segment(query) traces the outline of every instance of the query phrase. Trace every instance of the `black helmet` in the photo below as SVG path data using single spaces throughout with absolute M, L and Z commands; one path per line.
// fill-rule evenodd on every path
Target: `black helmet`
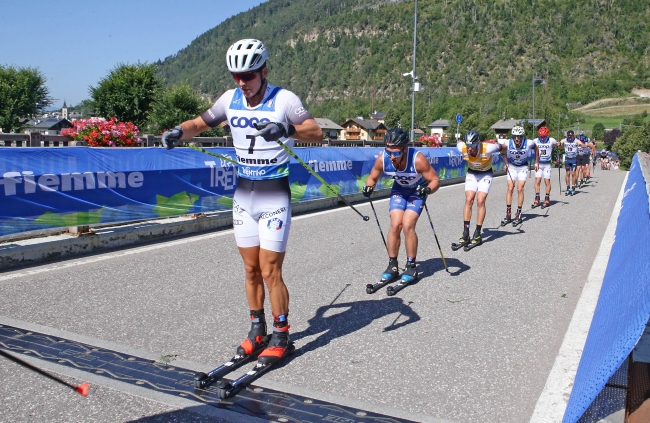
M 481 140 L 480 138 L 480 134 L 475 130 L 470 130 L 465 134 L 464 139 L 465 142 L 468 148 L 474 148 L 479 146 Z
M 568 139 L 572 139 L 575 138 L 575 134 L 573 130 L 569 130 L 567 133 L 567 137 Z
M 409 136 L 407 131 L 403 129 L 399 128 L 395 128 L 388 131 L 384 137 L 384 141 L 387 146 L 399 146 L 399 147 L 408 145 L 409 141 Z

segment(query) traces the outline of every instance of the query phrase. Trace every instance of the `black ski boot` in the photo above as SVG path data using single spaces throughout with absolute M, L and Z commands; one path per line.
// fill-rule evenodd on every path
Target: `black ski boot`
M 394 286 L 389 286 L 387 289 L 387 295 L 392 296 L 394 295 L 405 287 L 417 281 L 419 274 L 416 269 L 416 265 L 414 261 L 410 262 L 407 262 L 405 272 L 401 276 L 399 282 Z
M 399 278 L 399 270 L 398 263 L 397 259 L 393 259 L 391 258 L 388 266 L 384 273 L 381 276 L 380 282 L 373 284 L 366 284 L 366 294 L 372 294 L 386 285 L 395 281 Z
M 523 219 L 521 217 L 520 213 L 517 213 L 513 221 L 512 220 L 512 225 L 515 227 L 523 223 Z
M 550 206 L 550 199 L 547 195 L 542 205 L 541 206 L 542 209 L 544 209 Z
M 465 230 L 460 238 L 458 243 L 452 243 L 451 247 L 453 251 L 455 251 L 461 248 L 462 248 L 470 242 L 468 229 L 465 229 Z
M 251 328 L 246 338 L 237 349 L 237 355 L 244 357 L 254 353 L 268 342 L 267 335 L 267 331 L 265 318 L 263 310 L 251 310 Z
M 480 245 L 483 243 L 482 238 L 479 233 L 476 232 L 471 240 L 471 242 L 464 247 L 464 251 L 469 251 L 474 248 Z
M 507 214 L 505 218 L 502 220 L 501 225 L 502 226 L 504 226 L 513 221 L 512 220 L 511 214 Z
M 533 209 L 541 205 L 540 199 L 539 195 L 536 195 L 534 202 L 531 206 Z
M 266 349 L 258 356 L 258 363 L 266 366 L 275 363 L 286 355 L 290 345 L 288 326 L 283 331 L 275 330 L 273 331 L 271 338 Z

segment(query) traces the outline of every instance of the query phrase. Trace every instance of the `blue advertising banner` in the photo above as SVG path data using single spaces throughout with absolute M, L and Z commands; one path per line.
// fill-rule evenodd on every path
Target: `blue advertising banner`
M 230 209 L 237 178 L 236 166 L 226 161 L 188 148 L 179 148 L 169 151 L 158 148 L 9 148 L 3 149 L 0 164 L 0 236 L 39 229 L 131 221 Z M 343 195 L 360 192 L 381 148 L 295 148 L 296 154 L 316 172 Z M 290 165 L 290 179 L 293 202 L 306 201 L 335 195 L 293 158 Z M 422 152 L 443 179 L 465 176 L 466 165 L 456 148 L 421 148 Z M 208 148 L 206 150 L 234 159 L 234 148 Z M 392 179 L 382 177 L 377 188 L 389 188 L 392 184 Z M 503 170 L 503 163 L 500 157 L 495 156 L 495 169 Z

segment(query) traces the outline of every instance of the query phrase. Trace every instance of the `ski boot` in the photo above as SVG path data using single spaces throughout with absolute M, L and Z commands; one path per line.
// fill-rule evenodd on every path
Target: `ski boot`
M 264 346 L 268 341 L 266 323 L 263 312 L 253 311 L 251 315 L 251 328 L 245 340 L 237 348 L 236 354 L 243 357 L 247 357 Z
M 287 325 L 286 330 L 281 330 L 274 329 L 267 347 L 258 357 L 258 364 L 266 366 L 273 364 L 285 356 L 286 356 L 290 344 L 288 327 Z
M 544 209 L 550 206 L 550 199 L 547 197 L 544 201 L 542 205 L 541 206 L 542 209 Z
M 522 224 L 523 223 L 523 219 L 522 219 L 520 214 L 518 212 L 512 222 L 512 226 L 514 227 L 518 227 L 517 226 Z
M 536 195 L 534 202 L 531 206 L 533 209 L 541 205 L 540 198 L 537 196 Z
M 405 272 L 401 276 L 399 282 L 394 286 L 389 286 L 387 289 L 387 296 L 393 296 L 405 287 L 417 281 L 419 276 L 419 274 L 416 269 L 416 265 L 415 262 L 407 262 Z
M 571 195 L 574 196 L 576 193 L 575 186 L 571 191 Z
M 397 260 L 393 260 L 391 259 L 387 268 L 381 276 L 380 282 L 373 284 L 366 284 L 366 294 L 372 294 L 386 285 L 395 281 L 399 278 L 399 269 Z
M 568 187 L 567 190 L 565 192 L 565 196 L 569 196 L 571 195 L 571 191 Z
M 458 249 L 462 248 L 467 245 L 470 241 L 468 232 L 466 233 L 464 232 L 462 236 L 460 238 L 458 243 L 452 243 L 451 247 L 453 251 L 457 251 Z
M 502 220 L 501 225 L 502 226 L 504 226 L 511 222 L 512 222 L 512 218 L 510 214 L 507 214 L 505 218 Z
M 473 238 L 472 238 L 471 242 L 464 247 L 464 251 L 469 251 L 474 248 L 482 244 L 482 238 L 479 234 L 475 233 Z

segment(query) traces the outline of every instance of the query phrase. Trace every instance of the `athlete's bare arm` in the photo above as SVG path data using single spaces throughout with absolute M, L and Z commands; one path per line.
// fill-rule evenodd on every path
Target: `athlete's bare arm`
M 312 143 L 317 143 L 323 141 L 323 135 L 322 130 L 315 120 L 313 118 L 305 120 L 302 124 L 294 125 L 296 132 L 290 137 L 303 142 Z
M 195 137 L 201 133 L 207 130 L 211 129 L 205 122 L 201 116 L 197 117 L 197 118 L 183 122 L 180 126 L 182 127 L 183 131 L 183 135 L 180 139 L 190 139 Z
M 440 181 L 437 173 L 435 170 L 430 164 L 423 154 L 417 154 L 415 161 L 415 168 L 417 172 L 421 174 L 428 183 L 428 186 L 433 194 L 435 192 L 440 188 Z
M 369 175 L 366 180 L 365 185 L 374 187 L 376 184 L 383 171 L 383 156 L 381 153 L 377 158 Z

